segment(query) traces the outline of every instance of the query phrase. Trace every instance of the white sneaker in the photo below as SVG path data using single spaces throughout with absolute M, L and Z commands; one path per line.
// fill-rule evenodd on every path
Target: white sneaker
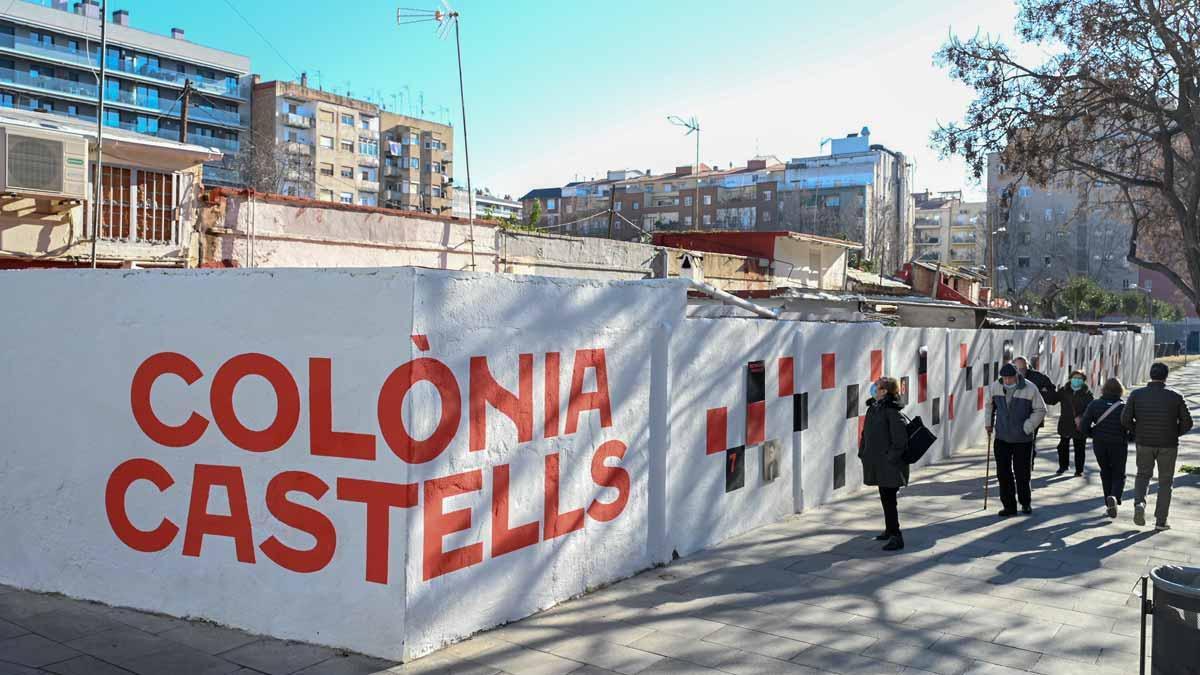
M 1135 504 L 1134 519 L 1134 523 L 1139 526 L 1145 526 L 1145 505 L 1142 503 Z

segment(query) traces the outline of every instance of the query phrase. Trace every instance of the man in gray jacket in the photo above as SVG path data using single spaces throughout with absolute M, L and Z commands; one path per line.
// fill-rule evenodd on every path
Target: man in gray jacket
M 1046 406 L 1042 396 L 1033 385 L 1020 376 L 1012 363 L 1003 365 L 1000 371 L 1000 382 L 991 384 L 986 413 L 985 424 L 988 434 L 995 433 L 993 450 L 997 466 L 997 475 L 1003 509 L 998 513 L 1002 518 L 1017 514 L 1016 507 L 1018 499 L 1025 514 L 1032 514 L 1030 479 L 1034 434 L 1046 415 Z
M 1145 504 L 1149 483 L 1157 464 L 1159 489 L 1157 497 L 1155 512 L 1157 530 L 1169 530 L 1168 517 L 1178 450 L 1178 439 L 1192 428 L 1193 420 L 1182 395 L 1164 385 L 1169 371 L 1164 363 L 1154 363 L 1150 370 L 1151 381 L 1144 387 L 1133 391 L 1129 396 L 1121 417 L 1122 425 L 1134 435 L 1136 446 L 1136 466 L 1134 520 L 1139 527 L 1145 524 Z

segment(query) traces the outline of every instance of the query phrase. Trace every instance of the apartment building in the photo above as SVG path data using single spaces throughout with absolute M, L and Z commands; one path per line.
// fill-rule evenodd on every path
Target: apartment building
M 543 227 L 561 229 L 563 233 L 636 239 L 664 230 L 789 231 L 863 242 L 865 257 L 880 264 L 886 272 L 894 272 L 912 256 L 913 199 L 909 193 L 911 166 L 903 154 L 870 143 L 868 128 L 861 131 L 830 142 L 830 154 L 782 162 L 773 156 L 755 156 L 739 167 L 683 166 L 662 174 L 630 170 L 610 171 L 604 178 L 569 183 L 559 189 L 557 208 L 551 209 L 550 188 L 532 191 L 521 199 L 528 214 L 534 200 L 541 202 Z
M 556 230 L 559 224 L 560 212 L 563 191 L 562 187 L 549 187 L 547 188 L 536 188 L 528 192 L 520 198 L 523 213 L 528 217 L 536 211 L 540 216 L 536 225 L 547 229 Z
M 984 251 L 986 238 L 986 202 L 965 202 L 961 190 L 937 192 L 925 191 L 913 194 L 915 203 L 914 240 L 914 260 L 926 262 L 939 262 L 960 267 L 971 267 L 985 265 Z
M 521 220 L 523 216 L 522 204 L 508 195 L 496 195 L 486 188 L 477 188 L 474 192 L 474 215 L 478 217 L 495 220 L 505 220 L 511 218 L 517 220 Z M 466 189 L 454 190 L 453 199 L 453 216 L 460 218 L 468 218 L 469 214 Z
M 1012 294 L 1041 291 L 1061 284 L 1071 276 L 1089 276 L 1109 290 L 1122 290 L 1138 283 L 1138 268 L 1125 260 L 1131 226 L 1121 208 L 1112 208 L 1116 198 L 1112 186 L 1091 181 L 1082 176 L 1063 176 L 1048 185 L 1038 185 L 1008 172 L 997 153 L 989 157 L 987 177 L 987 211 L 994 226 L 993 244 L 995 256 L 996 286 L 1002 292 Z
M 294 196 L 364 206 L 380 206 L 380 108 L 375 104 L 309 87 L 307 76 L 302 74 L 300 82 L 274 81 L 254 83 L 253 88 L 252 122 L 255 159 L 252 173 L 247 182 L 263 190 Z
M 383 111 L 381 117 L 381 140 L 385 150 L 383 166 L 383 204 L 391 208 L 437 214 L 449 215 L 453 208 L 454 193 L 453 176 L 453 130 L 451 126 L 413 117 Z
M 184 83 L 191 83 L 187 130 L 182 139 L 187 143 L 216 149 L 218 159 L 206 163 L 202 174 L 206 185 L 240 185 L 237 157 L 249 116 L 249 58 L 189 42 L 181 28 L 173 28 L 169 37 L 132 28 L 128 10 L 113 10 L 107 29 L 105 122 L 108 126 L 173 141 L 181 140 Z M 97 117 L 100 9 L 98 0 L 70 3 L 63 0 L 42 4 L 13 0 L 0 16 L 0 107 L 48 112 L 95 124 Z

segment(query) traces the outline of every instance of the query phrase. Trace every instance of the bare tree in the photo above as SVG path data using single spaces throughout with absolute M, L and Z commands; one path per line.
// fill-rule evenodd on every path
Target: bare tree
M 944 154 L 959 154 L 981 177 L 987 154 L 999 150 L 1007 166 L 1043 185 L 1062 175 L 1077 175 L 1114 185 L 1126 202 L 1126 220 L 1132 222 L 1126 260 L 1165 275 L 1200 309 L 1200 46 L 1200 3 L 1178 0 L 1021 0 L 1017 31 L 1022 41 L 1045 46 L 1050 54 L 1042 63 L 1020 63 L 1007 45 L 983 34 L 963 40 L 953 36 L 936 56 L 953 76 L 977 91 L 962 122 L 941 126 L 931 137 Z M 1137 243 L 1155 230 L 1172 238 L 1183 259 L 1180 272 L 1163 261 L 1146 258 Z
M 303 152 L 308 146 L 296 143 L 277 142 L 273 135 L 269 136 L 251 130 L 241 136 L 239 153 L 233 159 L 232 168 L 239 172 L 243 184 L 258 191 L 279 194 L 293 193 L 297 196 L 315 197 L 315 180 L 311 151 Z

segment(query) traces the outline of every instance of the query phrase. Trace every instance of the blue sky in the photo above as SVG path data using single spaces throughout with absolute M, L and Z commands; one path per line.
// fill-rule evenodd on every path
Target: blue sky
M 1010 34 L 1015 8 L 1011 0 L 816 1 L 611 0 L 604 2 L 536 2 L 532 0 L 455 0 L 463 19 L 463 51 L 474 184 L 517 196 L 529 188 L 600 175 L 605 169 L 632 168 L 664 171 L 694 160 L 694 142 L 666 122 L 666 115 L 698 116 L 702 127 L 701 162 L 738 165 L 759 152 L 785 159 L 821 153 L 820 139 L 870 127 L 874 141 L 911 155 L 916 163 L 916 187 L 939 190 L 963 188 L 980 196 L 959 162 L 939 162 L 927 139 L 937 122 L 959 117 L 971 95 L 932 63 L 932 54 L 950 32 Z M 229 0 L 283 56 L 279 56 L 222 0 L 171 3 L 159 0 L 110 0 L 109 9 L 128 8 L 134 27 L 164 33 L 174 26 L 183 27 L 191 41 L 247 55 L 265 79 L 297 79 L 296 71 L 306 71 L 312 84 L 418 113 L 423 98 L 426 116 L 452 121 L 456 128 L 456 180 L 464 184 L 454 40 L 438 40 L 431 24 L 397 27 L 395 4 L 378 0 Z M 401 4 L 434 7 L 433 0 L 401 0 Z

